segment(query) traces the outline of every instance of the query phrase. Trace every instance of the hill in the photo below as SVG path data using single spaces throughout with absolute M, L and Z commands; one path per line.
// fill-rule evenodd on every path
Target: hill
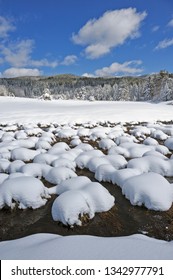
M 12 78 L 0 78 L 0 95 L 34 98 L 40 98 L 44 93 L 45 89 L 48 89 L 52 98 L 57 99 L 77 99 L 86 100 L 90 99 L 101 100 L 113 100 L 146 101 L 167 101 L 173 99 L 173 74 L 161 70 L 159 73 L 136 77 L 129 76 L 117 77 L 105 77 L 107 78 L 99 77 L 94 78 L 88 77 L 82 77 L 69 74 L 65 74 L 53 76 L 24 77 Z

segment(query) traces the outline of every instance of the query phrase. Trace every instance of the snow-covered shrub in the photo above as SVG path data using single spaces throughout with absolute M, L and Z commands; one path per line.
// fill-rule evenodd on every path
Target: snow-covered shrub
M 47 200 L 50 196 L 48 194 L 48 190 L 43 184 L 41 181 L 35 178 L 27 176 L 19 176 L 21 177 L 6 180 L 1 184 L 0 191 L 0 209 L 1 209 L 6 205 L 12 209 L 17 205 L 19 209 L 31 208 L 35 209 L 40 207 L 46 204 Z
M 87 179 L 81 178 L 79 180 L 77 176 L 72 182 L 73 186 L 72 188 L 69 180 L 58 187 L 57 186 L 57 190 L 60 194 L 55 200 L 52 207 L 52 216 L 55 221 L 59 221 L 66 225 L 74 226 L 74 224 L 79 225 L 83 225 L 81 220 L 85 214 L 89 219 L 93 218 L 96 212 L 103 212 L 107 211 L 113 207 L 115 199 L 112 195 L 110 195 L 106 188 L 104 188 L 101 184 L 94 182 L 89 182 L 87 185 Z M 78 179 L 80 188 L 76 188 Z M 66 191 L 62 192 L 64 188 Z M 63 187 L 63 184 L 67 184 Z
M 78 177 L 74 177 L 61 182 L 57 187 L 56 185 L 56 194 L 60 195 L 61 194 L 64 192 L 71 190 L 79 190 L 83 189 L 86 185 L 90 183 L 91 181 L 88 177 L 84 176 L 76 176 Z
M 39 154 L 34 157 L 33 162 L 35 163 L 39 163 L 51 165 L 52 162 L 57 159 L 57 156 L 52 154 L 46 153 L 42 153 L 44 154 Z
M 14 160 L 28 161 L 33 160 L 35 156 L 39 154 L 39 151 L 33 150 L 26 148 L 17 148 L 11 151 L 11 159 Z
M 84 217 L 82 216 L 88 214 L 89 218 L 93 218 L 94 214 L 91 211 L 87 202 L 83 195 L 78 191 L 66 191 L 56 198 L 52 206 L 52 216 L 54 221 L 59 221 L 66 225 L 74 226 L 75 224 L 81 226 L 82 224 L 80 218 Z
M 76 161 L 77 166 L 81 169 L 86 168 L 88 163 L 92 158 L 97 157 L 101 157 L 105 155 L 99 150 L 92 150 L 90 151 L 84 152 L 80 154 L 79 155 L 76 159 L 75 161 Z
M 74 172 L 76 168 L 76 164 L 75 162 L 65 158 L 60 158 L 58 159 L 57 159 L 52 162 L 52 166 L 55 167 L 66 167 L 73 170 Z
M 107 139 L 101 139 L 99 142 L 99 148 L 104 149 L 102 150 L 107 150 L 111 148 L 111 147 L 116 145 L 114 141 L 110 139 L 106 138 Z
M 103 181 L 104 182 L 110 182 L 112 181 L 112 177 L 116 170 L 111 164 L 103 164 L 99 165 L 96 169 L 95 173 L 95 177 L 99 182 Z
M 54 167 L 52 168 L 51 168 L 49 172 L 46 174 L 45 179 L 49 182 L 53 184 L 59 184 L 63 181 L 77 176 L 75 172 L 72 170 L 66 167 Z
M 34 163 L 28 163 L 21 167 L 20 172 L 24 173 L 25 175 L 35 177 L 42 178 L 40 177 L 45 177 L 48 172 L 49 172 L 52 167 L 50 167 L 50 166 L 46 164 Z
M 164 143 L 164 144 L 168 149 L 173 150 L 173 137 L 171 137 L 167 139 Z
M 21 167 L 26 164 L 21 160 L 13 160 L 15 161 L 11 162 L 6 171 L 10 174 L 13 173 L 20 171 Z
M 105 212 L 109 210 L 113 207 L 115 200 L 115 199 L 108 191 L 108 190 L 99 183 L 97 182 L 92 182 L 87 185 L 81 190 L 82 194 L 85 198 L 90 208 L 93 213 L 100 212 Z
M 158 211 L 166 211 L 171 207 L 173 200 L 173 191 L 171 186 L 165 178 L 158 174 L 154 173 L 150 172 L 152 173 L 148 173 L 136 176 L 126 180 L 123 186 L 122 191 L 122 192 L 128 200 L 129 199 L 132 205 L 136 205 L 140 206 L 144 205 L 146 208 Z

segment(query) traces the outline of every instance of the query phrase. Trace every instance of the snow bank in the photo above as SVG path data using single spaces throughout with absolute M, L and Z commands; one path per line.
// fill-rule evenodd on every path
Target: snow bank
M 122 237 L 116 237 L 108 238 L 110 237 L 82 236 L 61 236 L 53 234 L 46 234 L 42 233 L 29 236 L 19 239 L 11 241 L 4 241 L 0 243 L 0 260 L 31 260 L 35 259 L 42 260 L 110 260 L 160 260 L 173 260 L 173 241 L 170 242 L 159 240 L 138 234 Z

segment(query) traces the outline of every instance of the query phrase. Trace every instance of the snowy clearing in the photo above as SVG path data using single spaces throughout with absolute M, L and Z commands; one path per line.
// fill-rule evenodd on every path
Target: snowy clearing
M 172 119 L 172 106 L 169 106 L 164 103 L 157 103 L 159 104 L 140 102 L 129 102 L 99 101 L 91 102 L 87 101 L 63 100 L 53 100 L 49 102 L 35 99 L 18 98 L 8 97 L 0 97 L 0 117 L 1 123 L 3 122 L 36 123 L 40 122 L 45 123 L 55 122 L 62 123 L 69 123 L 73 122 L 77 123 L 110 121 L 113 122 L 136 121 L 154 121 L 161 120 L 163 121 Z

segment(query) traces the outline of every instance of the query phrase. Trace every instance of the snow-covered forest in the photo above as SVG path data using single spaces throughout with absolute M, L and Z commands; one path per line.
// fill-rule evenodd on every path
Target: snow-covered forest
M 173 99 L 173 74 L 171 74 L 166 71 L 160 71 L 160 73 L 136 77 L 129 76 L 127 77 L 110 77 L 105 78 L 101 77 L 94 78 L 88 77 L 82 77 L 71 75 L 61 75 L 46 77 L 41 76 L 39 77 L 31 77 L 5 78 L 0 78 L 0 95 L 21 97 L 38 98 L 44 94 L 45 89 L 49 90 L 52 99 L 69 99 L 94 100 L 137 101 L 168 101 Z

